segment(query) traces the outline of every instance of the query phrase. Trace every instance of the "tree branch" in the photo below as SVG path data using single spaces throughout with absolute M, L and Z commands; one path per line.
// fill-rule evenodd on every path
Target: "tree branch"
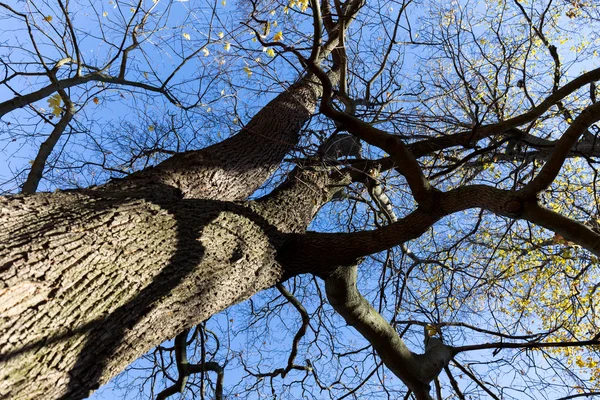
M 331 103 L 331 99 L 333 92 L 333 85 L 325 72 L 317 65 L 313 63 L 308 63 L 309 68 L 319 79 L 324 87 L 319 110 L 326 116 L 339 123 L 349 132 L 370 144 L 378 147 L 391 155 L 397 166 L 398 171 L 405 177 L 415 199 L 420 206 L 429 210 L 433 207 L 435 194 L 434 189 L 424 175 L 415 157 L 399 137 L 376 128 L 350 114 L 336 110 Z
M 175 394 L 183 392 L 189 377 L 192 374 L 200 373 L 208 371 L 212 371 L 217 373 L 217 380 L 215 394 L 215 400 L 223 400 L 223 384 L 224 370 L 217 362 L 204 362 L 200 364 L 189 364 L 187 356 L 187 337 L 189 333 L 187 329 L 175 337 L 175 352 L 178 374 L 178 378 L 175 383 L 162 391 L 156 396 L 156 400 L 163 400 Z
M 523 198 L 529 198 L 533 197 L 550 186 L 558 174 L 564 162 L 581 135 L 594 123 L 600 120 L 600 103 L 595 103 L 583 110 L 564 133 L 560 140 L 557 141 L 554 149 L 549 159 L 536 177 L 522 189 L 517 194 Z
M 435 209 L 426 211 L 420 207 L 394 223 L 374 230 L 349 233 L 324 233 L 310 232 L 300 235 L 290 235 L 287 246 L 280 253 L 279 258 L 286 269 L 298 273 L 310 272 L 317 274 L 327 274 L 338 265 L 351 265 L 359 258 L 382 251 L 419 237 L 444 216 L 473 208 L 480 208 L 505 217 L 514 218 L 522 218 L 560 234 L 566 239 L 582 246 L 597 256 L 600 256 L 600 236 L 581 224 L 542 207 L 534 200 L 523 201 L 512 191 L 498 189 L 483 185 L 471 185 L 439 193 Z M 336 248 L 337 252 L 331 252 L 331 248 Z
M 500 342 L 494 343 L 487 343 L 454 347 L 453 349 L 456 354 L 463 352 L 490 349 L 530 349 L 553 348 L 573 347 L 594 346 L 600 345 L 600 339 L 590 339 L 592 340 L 568 342 L 537 342 L 515 343 Z
M 294 361 L 296 356 L 298 352 L 298 345 L 300 341 L 305 334 L 309 325 L 310 321 L 309 315 L 304 307 L 280 282 L 276 286 L 280 292 L 294 307 L 300 313 L 302 321 L 301 325 L 294 337 L 292 345 L 292 349 L 288 358 L 288 365 L 282 373 L 282 377 L 285 377 L 294 367 Z
M 53 129 L 49 136 L 40 147 L 38 153 L 33 162 L 32 167 L 22 188 L 21 193 L 26 194 L 31 194 L 36 192 L 40 181 L 42 179 L 45 166 L 48 158 L 63 133 L 69 124 L 75 114 L 74 105 L 64 91 L 65 90 L 60 90 L 61 97 L 65 104 L 64 112 L 60 119 Z
M 180 104 L 163 88 L 154 86 L 139 82 L 124 79 L 103 74 L 99 72 L 95 72 L 85 75 L 68 78 L 54 82 L 38 90 L 22 96 L 17 96 L 9 100 L 0 103 L 0 117 L 12 111 L 48 97 L 53 93 L 61 89 L 66 89 L 92 81 L 116 84 L 127 86 L 135 87 L 154 92 L 160 93 L 166 96 L 169 101 L 174 104 Z
M 541 116 L 560 100 L 573 93 L 584 86 L 596 81 L 600 80 L 600 67 L 589 72 L 585 73 L 574 79 L 544 99 L 540 104 L 529 111 L 518 116 L 493 124 L 480 126 L 474 134 L 472 130 L 465 131 L 451 135 L 437 137 L 420 141 L 407 145 L 408 149 L 418 158 L 436 151 L 441 150 L 455 146 L 468 144 L 478 140 L 505 132 L 511 129 L 531 122 Z
M 378 313 L 356 288 L 357 265 L 347 267 L 339 267 L 325 278 L 326 293 L 332 306 L 345 320 L 365 337 L 373 347 L 387 367 L 413 391 L 418 400 L 429 400 L 430 383 L 450 361 L 453 355 L 452 350 L 437 339 L 430 339 L 424 354 L 418 355 L 409 350 L 393 327 Z

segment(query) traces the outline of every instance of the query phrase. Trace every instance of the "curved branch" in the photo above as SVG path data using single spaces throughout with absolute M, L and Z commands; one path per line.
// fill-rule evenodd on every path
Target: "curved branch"
M 400 173 L 404 175 L 416 201 L 421 206 L 428 210 L 432 208 L 435 195 L 435 190 L 424 175 L 421 168 L 416 159 L 409 149 L 398 136 L 390 134 L 371 125 L 350 114 L 336 110 L 331 103 L 331 98 L 333 91 L 333 85 L 325 72 L 320 67 L 313 63 L 308 63 L 308 67 L 319 79 L 323 86 L 323 94 L 319 109 L 321 113 L 339 123 L 350 133 L 372 145 L 376 146 L 390 154 L 395 162 Z
M 533 197 L 550 186 L 558 174 L 565 160 L 580 137 L 592 124 L 600 120 L 600 103 L 595 103 L 583 110 L 577 118 L 572 123 L 555 146 L 554 150 L 549 159 L 536 177 L 532 181 L 519 191 L 519 195 L 523 198 L 528 198 Z
M 288 358 L 288 365 L 282 373 L 282 377 L 285 377 L 294 367 L 294 361 L 298 351 L 298 345 L 300 341 L 305 334 L 309 325 L 310 321 L 308 313 L 299 300 L 294 297 L 280 282 L 276 286 L 280 292 L 294 307 L 301 314 L 302 323 L 295 336 L 293 340 L 292 349 Z
M 187 370 L 188 365 L 187 352 L 187 337 L 189 333 L 189 329 L 183 330 L 183 332 L 176 336 L 174 348 L 178 374 L 178 378 L 176 382 L 162 391 L 156 396 L 156 400 L 163 400 L 177 393 L 181 393 L 184 389 L 190 374 Z
M 34 92 L 21 96 L 17 96 L 9 100 L 0 103 L 0 117 L 10 112 L 28 105 L 35 102 L 43 99 L 55 92 L 62 89 L 66 89 L 93 81 L 116 84 L 140 88 L 148 91 L 160 93 L 166 96 L 168 100 L 174 104 L 179 104 L 165 89 L 139 82 L 133 81 L 111 76 L 96 72 L 82 76 L 78 76 L 57 81 L 50 84 Z
M 314 62 L 319 59 L 320 52 L 321 48 L 322 28 L 322 15 L 319 0 L 311 0 L 311 5 L 313 17 L 313 26 L 314 30 L 313 37 L 313 43 L 310 57 L 309 58 L 310 62 Z
M 449 148 L 454 146 L 468 144 L 481 139 L 505 132 L 510 129 L 529 123 L 541 116 L 560 100 L 573 93 L 584 86 L 596 81 L 600 80 L 600 67 L 589 72 L 585 73 L 574 79 L 544 99 L 540 104 L 524 114 L 493 124 L 480 126 L 474 134 L 472 130 L 470 130 L 451 135 L 443 136 L 424 140 L 407 145 L 408 149 L 413 153 L 417 159 L 432 152 Z
M 590 229 L 586 226 L 558 213 L 543 207 L 536 202 L 525 202 L 522 211 L 522 218 L 559 234 L 566 240 L 577 244 L 585 248 L 597 256 L 600 256 L 600 235 Z
M 187 338 L 189 331 L 187 329 L 175 337 L 175 352 L 178 374 L 178 378 L 175 383 L 162 391 L 156 396 L 156 400 L 163 400 L 177 393 L 182 393 L 185 388 L 188 379 L 191 374 L 201 373 L 208 371 L 212 371 L 217 373 L 217 380 L 215 394 L 215 399 L 219 400 L 223 399 L 223 384 L 224 370 L 217 362 L 204 362 L 200 364 L 189 364 L 187 357 Z
M 498 215 L 514 219 L 521 218 L 561 234 L 566 239 L 582 246 L 595 255 L 600 257 L 600 236 L 585 226 L 539 205 L 536 200 L 524 200 L 518 197 L 515 192 L 482 185 L 470 185 L 439 194 L 434 209 L 426 210 L 420 207 L 396 222 L 374 230 L 349 233 L 325 233 L 309 232 L 299 235 L 290 235 L 288 242 L 278 257 L 284 267 L 294 273 L 313 273 L 322 276 L 332 272 L 338 265 L 350 265 L 362 257 L 382 251 L 419 237 L 444 216 L 474 208 L 484 209 Z M 338 251 L 332 252 L 332 247 Z
M 325 286 L 328 299 L 332 306 L 344 319 L 348 324 L 352 326 L 366 338 L 376 351 L 386 366 L 412 390 L 418 400 L 430 400 L 430 383 L 452 359 L 453 355 L 451 348 L 445 345 L 439 339 L 430 339 L 424 354 L 416 354 L 410 351 L 393 327 L 382 317 L 360 293 L 356 287 L 357 265 L 349 267 L 339 267 L 335 271 L 325 278 Z
M 49 136 L 40 147 L 38 152 L 33 162 L 32 167 L 22 187 L 21 193 L 26 194 L 32 194 L 36 192 L 40 181 L 43 176 L 43 172 L 48 158 L 58 141 L 73 118 L 75 113 L 74 106 L 66 93 L 62 89 L 60 92 L 62 100 L 65 102 L 65 111 Z

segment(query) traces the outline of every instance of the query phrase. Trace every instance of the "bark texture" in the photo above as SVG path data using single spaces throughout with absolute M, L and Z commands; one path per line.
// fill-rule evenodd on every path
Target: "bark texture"
M 0 295 L 2 318 L 2 394 L 10 398 L 48 397 L 83 397 L 151 347 L 221 310 L 275 284 L 281 276 L 281 269 L 274 260 L 274 248 L 262 225 L 261 218 L 237 205 L 203 200 L 180 201 L 137 197 L 97 197 L 93 194 L 56 194 L 3 200 L 2 224 L 5 228 L 0 242 L 11 243 L 0 251 L 3 286 Z
M 181 198 L 178 190 L 161 184 L 143 185 L 136 191 L 127 182 L 128 190 L 110 191 L 106 189 L 1 198 L 0 267 L 0 396 L 13 399 L 32 398 L 83 398 L 150 348 L 218 312 L 282 280 L 283 270 L 274 257 L 286 239 L 286 232 L 303 232 L 315 213 L 339 186 L 339 176 L 330 179 L 327 172 L 296 171 L 280 189 L 259 201 L 242 203 Z
M 236 135 L 224 141 L 200 150 L 177 154 L 153 168 L 142 171 L 132 175 L 128 180 L 149 179 L 179 189 L 185 198 L 198 198 L 228 201 L 244 199 L 258 189 L 280 164 L 284 156 L 297 144 L 301 128 L 308 120 L 316 108 L 317 101 L 322 91 L 322 87 L 315 78 L 310 75 L 305 77 L 275 98 L 259 111 L 245 127 Z
M 311 77 L 305 77 L 262 109 L 238 135 L 206 149 L 179 154 L 152 168 L 92 190 L 87 190 L 0 198 L 0 322 L 0 398 L 83 398 L 152 347 L 224 309 L 282 281 L 283 269 L 274 257 L 288 233 L 302 233 L 317 211 L 346 178 L 326 171 L 294 171 L 283 185 L 269 196 L 254 202 L 236 203 L 254 192 L 272 173 L 287 152 L 296 145 L 301 127 L 314 111 L 321 88 Z

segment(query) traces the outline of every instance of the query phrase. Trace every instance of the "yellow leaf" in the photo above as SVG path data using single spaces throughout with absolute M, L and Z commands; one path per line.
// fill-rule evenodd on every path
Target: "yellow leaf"
M 183 33 L 182 35 L 184 39 L 189 40 L 191 39 L 190 35 L 187 33 Z
M 224 47 L 225 51 L 229 51 L 231 46 L 232 45 L 228 42 L 227 41 L 224 45 Z
M 59 94 L 55 94 L 50 97 L 49 97 L 48 101 L 47 101 L 50 107 L 53 107 L 60 106 L 61 100 L 60 96 Z
M 248 77 L 251 77 L 252 73 L 253 73 L 251 69 L 247 66 L 246 65 L 243 69 L 247 74 Z
M 430 337 L 435 335 L 439 333 L 439 332 L 438 328 L 432 325 L 427 325 L 426 327 L 427 335 Z
M 148 131 L 153 132 L 155 129 L 154 125 L 149 125 L 148 127 Z
M 224 7 L 226 4 L 226 0 L 222 0 L 222 2 L 221 2 Z
M 274 41 L 276 42 L 281 41 L 283 40 L 283 36 L 282 31 L 280 31 L 274 35 L 273 40 Z
M 210 53 L 208 49 L 206 47 L 202 49 L 202 51 L 204 55 L 205 56 L 209 56 Z
M 135 13 L 136 9 L 132 7 L 130 8 L 130 12 Z
M 102 16 L 103 14 L 103 17 L 107 17 L 108 16 L 108 12 L 104 11 L 106 12 L 103 12 Z
M 49 15 L 47 16 L 43 19 L 47 22 L 51 22 L 53 18 L 53 17 Z
M 148 79 L 148 74 L 149 73 L 145 72 L 143 74 L 146 79 Z
M 222 31 L 218 33 L 218 36 L 221 40 L 224 36 L 224 33 Z
M 275 55 L 275 53 L 273 49 L 272 48 L 268 48 L 270 49 L 267 49 L 266 54 L 271 57 L 274 57 Z
M 49 97 L 47 101 L 53 115 L 57 117 L 61 114 L 62 110 L 61 103 L 61 98 L 59 94 L 55 92 L 55 94 Z

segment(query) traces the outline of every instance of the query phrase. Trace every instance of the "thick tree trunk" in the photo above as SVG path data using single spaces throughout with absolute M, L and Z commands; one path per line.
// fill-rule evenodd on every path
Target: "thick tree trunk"
M 129 177 L 128 180 L 149 179 L 179 189 L 185 198 L 198 198 L 228 201 L 245 199 L 261 186 L 280 164 L 284 156 L 297 145 L 300 131 L 315 110 L 318 99 L 322 92 L 322 88 L 315 77 L 308 75 L 279 95 L 262 108 L 238 134 L 224 141 L 203 149 L 177 154 L 153 168 L 141 171 Z M 332 80 L 336 79 L 335 73 L 331 73 Z
M 321 88 L 310 78 L 304 78 L 264 107 L 238 135 L 206 149 L 179 154 L 153 168 L 92 190 L 0 198 L 0 394 L 0 398 L 80 398 L 86 396 L 152 347 L 231 305 L 235 304 L 280 281 L 284 271 L 274 258 L 287 233 L 303 231 L 321 205 L 329 198 L 328 177 L 325 172 L 294 172 L 287 183 L 265 198 L 250 203 L 231 203 L 224 200 L 242 200 L 256 190 L 280 163 L 285 154 L 296 145 L 301 128 L 314 110 Z
M 2 375 L 0 394 L 12 398 L 84 397 L 93 389 L 120 371 L 143 352 L 207 317 L 276 283 L 281 276 L 281 270 L 274 260 L 275 249 L 266 233 L 260 217 L 237 205 L 205 200 L 174 200 L 101 194 L 60 194 L 3 199 L 2 232 L 0 241 L 5 244 L 0 252 L 3 286 L 0 290 Z
M 302 232 L 320 207 L 331 195 L 329 177 L 323 172 L 306 172 L 293 173 L 290 180 L 274 193 L 258 201 L 239 203 L 181 198 L 179 191 L 159 183 L 142 185 L 137 191 L 129 182 L 122 182 L 128 190 L 110 191 L 105 189 L 0 198 L 0 224 L 3 228 L 0 235 L 0 398 L 83 398 L 152 347 L 231 305 L 281 281 L 284 272 L 275 257 L 285 240 L 287 232 Z

